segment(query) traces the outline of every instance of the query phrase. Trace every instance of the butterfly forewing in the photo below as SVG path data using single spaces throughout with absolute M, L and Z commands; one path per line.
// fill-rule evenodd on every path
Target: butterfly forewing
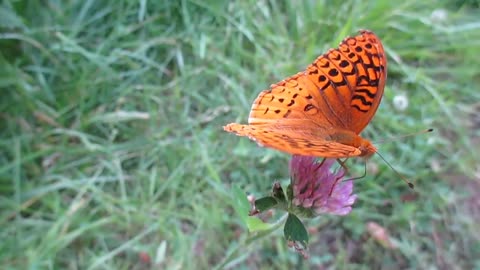
M 333 122 L 335 127 L 351 130 L 358 134 L 361 132 L 370 121 L 379 105 L 382 96 L 386 78 L 386 62 L 382 46 L 380 42 L 373 33 L 363 30 L 361 35 L 344 39 L 338 49 L 332 49 L 323 55 L 317 58 L 306 70 L 306 76 L 317 85 L 318 90 L 327 105 L 325 108 L 331 111 L 330 121 Z
M 349 60 L 354 64 L 356 71 L 356 84 L 353 90 L 350 103 L 351 121 L 350 126 L 351 130 L 360 133 L 372 119 L 382 99 L 387 75 L 387 62 L 383 47 L 380 41 L 372 32 L 366 31 L 362 31 L 362 35 L 352 38 L 347 38 L 344 42 L 346 46 L 340 46 L 339 51 L 347 57 L 352 56 Z M 352 53 L 357 55 L 353 56 Z

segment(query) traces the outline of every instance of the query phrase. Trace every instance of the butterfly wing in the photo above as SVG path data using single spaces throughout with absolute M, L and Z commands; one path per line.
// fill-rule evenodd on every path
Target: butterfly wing
M 375 113 L 381 101 L 386 81 L 387 73 L 387 62 L 383 47 L 377 36 L 373 33 L 364 29 L 359 36 L 349 37 L 342 41 L 337 49 L 331 49 L 326 53 L 318 58 L 306 69 L 305 74 L 316 85 L 318 90 L 313 90 L 322 92 L 322 97 L 327 105 L 331 115 L 330 121 L 333 122 L 335 127 L 341 128 L 352 131 L 358 134 L 362 131 L 371 120 Z
M 268 90 L 261 92 L 254 102 L 248 120 L 249 125 L 229 124 L 223 129 L 241 136 L 247 136 L 263 145 L 293 154 L 312 155 L 326 157 L 347 157 L 361 155 L 361 150 L 349 143 L 340 143 L 331 135 L 340 131 L 350 132 L 355 136 L 363 130 L 375 113 L 381 100 L 386 79 L 386 59 L 380 40 L 371 32 L 362 30 L 360 35 L 344 39 L 337 49 L 332 49 L 315 60 L 306 70 L 275 84 Z
M 247 136 L 262 146 L 273 148 L 288 153 L 309 156 L 317 156 L 329 158 L 338 158 L 359 156 L 361 152 L 358 148 L 351 146 L 323 139 L 315 134 L 315 130 L 311 129 L 302 129 L 300 124 L 307 125 L 315 125 L 308 120 L 304 120 L 303 123 L 297 123 L 290 125 L 283 123 L 279 125 L 272 124 L 256 125 L 242 125 L 235 123 L 231 123 L 224 127 L 225 131 L 233 132 L 240 136 Z
M 334 123 L 329 122 L 327 117 L 318 117 L 319 114 L 328 115 L 330 111 L 327 106 L 317 93 L 311 93 L 307 90 L 315 86 L 305 77 L 300 73 L 274 85 L 271 89 L 261 92 L 253 104 L 249 118 L 249 125 L 243 125 L 235 123 L 228 124 L 223 129 L 241 136 L 246 136 L 263 146 L 272 148 L 292 154 L 328 157 L 336 158 L 357 156 L 362 153 L 358 148 L 336 142 L 329 137 L 339 129 L 332 128 Z

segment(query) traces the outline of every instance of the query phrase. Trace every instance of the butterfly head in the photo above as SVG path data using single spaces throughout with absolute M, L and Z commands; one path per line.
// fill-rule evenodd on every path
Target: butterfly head
M 363 140 L 358 148 L 361 152 L 360 156 L 367 158 L 371 157 L 371 156 L 377 152 L 377 148 L 369 141 L 367 140 Z

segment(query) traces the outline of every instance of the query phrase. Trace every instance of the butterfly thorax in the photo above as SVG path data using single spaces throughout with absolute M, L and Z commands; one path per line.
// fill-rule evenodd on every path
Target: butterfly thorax
M 351 131 L 345 130 L 337 130 L 329 136 L 331 140 L 339 143 L 351 146 L 358 148 L 361 152 L 360 156 L 367 158 L 373 155 L 377 150 L 376 148 L 369 140 L 365 139 Z

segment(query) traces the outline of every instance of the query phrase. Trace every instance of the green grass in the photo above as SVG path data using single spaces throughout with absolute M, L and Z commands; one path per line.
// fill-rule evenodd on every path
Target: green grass
M 230 266 L 243 269 L 335 268 L 340 269 L 469 269 L 479 267 L 480 241 L 478 232 L 480 184 L 480 121 L 480 63 L 478 56 L 480 45 L 479 3 L 475 1 L 361 1 L 236 1 L 127 1 L 31 1 L 7 0 L 0 3 L 0 133 L 0 262 L 5 269 L 207 269 L 220 266 L 232 250 Z M 259 196 L 267 194 L 274 180 L 288 181 L 288 155 L 258 147 L 248 140 L 225 133 L 221 127 L 228 122 L 246 122 L 251 103 L 258 93 L 274 83 L 303 69 L 319 55 L 359 29 L 372 29 L 382 40 L 387 50 L 389 62 L 388 80 L 383 101 L 375 117 L 363 134 L 368 139 L 379 141 L 432 127 L 436 132 L 380 144 L 379 150 L 399 172 L 415 182 L 414 193 L 376 156 L 367 162 L 374 168 L 354 186 L 359 198 L 351 214 L 343 218 L 324 216 L 307 222 L 311 232 L 311 258 L 307 261 L 287 248 L 281 232 L 246 245 L 247 231 L 232 208 L 232 184 L 238 184 L 246 191 Z M 396 249 L 385 249 L 369 235 L 366 229 L 367 222 L 376 222 L 387 229 Z M 409 105 L 405 111 L 395 110 L 392 99 L 399 94 L 408 95 Z M 349 161 L 353 172 L 362 173 L 362 161 Z M 433 10 L 445 10 L 446 17 L 432 17 Z M 152 264 L 145 263 L 140 254 L 150 254 Z M 402 200 L 413 193 L 414 200 Z

